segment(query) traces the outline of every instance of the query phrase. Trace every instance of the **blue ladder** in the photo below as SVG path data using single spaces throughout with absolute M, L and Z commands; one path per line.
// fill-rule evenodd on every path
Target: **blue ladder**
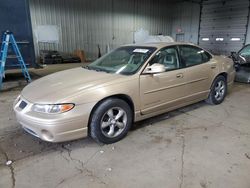
M 5 66 L 7 57 L 8 49 L 9 44 L 11 43 L 12 48 L 16 55 L 16 59 L 17 58 L 20 65 L 21 69 L 26 81 L 29 82 L 31 82 L 31 78 L 29 74 L 28 70 L 22 56 L 18 47 L 15 39 L 13 33 L 7 31 L 3 34 L 2 41 L 2 42 L 0 54 L 0 91 L 2 87 L 3 78 L 5 77 Z

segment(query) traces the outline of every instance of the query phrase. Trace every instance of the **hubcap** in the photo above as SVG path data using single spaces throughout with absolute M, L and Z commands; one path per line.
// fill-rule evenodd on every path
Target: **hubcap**
M 226 89 L 225 82 L 224 81 L 220 81 L 216 84 L 215 91 L 215 99 L 218 101 L 222 100 L 225 94 L 225 87 Z
M 125 111 L 122 108 L 118 107 L 114 107 L 110 109 L 109 109 L 103 116 L 101 120 L 101 130 L 103 134 L 107 137 L 112 138 L 116 137 L 122 133 L 125 128 L 127 124 L 127 115 Z

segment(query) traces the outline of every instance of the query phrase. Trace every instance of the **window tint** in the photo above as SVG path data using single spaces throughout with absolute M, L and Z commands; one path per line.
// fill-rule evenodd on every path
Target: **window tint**
M 196 65 L 201 64 L 207 62 L 211 59 L 211 55 L 202 49 L 199 48 L 194 46 L 180 46 L 180 55 L 183 62 L 186 66 L 187 67 Z
M 178 55 L 177 51 L 175 47 L 168 47 L 170 48 L 166 48 L 159 51 L 151 61 L 150 64 L 151 65 L 155 63 L 163 64 L 165 66 L 166 70 L 166 71 L 171 70 L 177 69 L 179 68 L 179 64 Z

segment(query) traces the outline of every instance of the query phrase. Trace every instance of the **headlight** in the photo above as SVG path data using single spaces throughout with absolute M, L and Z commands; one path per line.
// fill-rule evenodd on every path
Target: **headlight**
M 56 114 L 66 112 L 74 108 L 75 105 L 73 104 L 59 104 L 49 105 L 39 104 L 35 104 L 32 106 L 32 110 L 36 112 L 51 114 Z

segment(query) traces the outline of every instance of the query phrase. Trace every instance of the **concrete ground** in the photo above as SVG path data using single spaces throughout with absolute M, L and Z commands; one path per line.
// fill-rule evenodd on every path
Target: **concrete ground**
M 24 132 L 17 123 L 12 108 L 12 103 L 25 84 L 20 77 L 15 81 L 16 73 L 8 76 L 4 91 L 0 92 L 0 187 L 6 188 L 11 187 L 25 188 L 44 187 L 48 188 L 59 187 L 67 187 L 74 188 L 82 187 L 101 188 L 105 187 L 110 188 L 140 187 L 147 188 L 219 188 L 250 188 L 250 87 L 250 86 L 236 83 L 232 91 L 221 105 L 212 106 L 202 102 L 138 123 L 135 129 L 130 131 L 126 138 L 119 142 L 109 145 L 98 145 L 89 138 L 82 139 L 75 141 L 57 144 L 43 142 Z M 32 76 L 36 78 L 59 69 L 66 69 L 72 66 L 80 66 L 81 64 L 48 66 L 43 70 L 32 70 Z

